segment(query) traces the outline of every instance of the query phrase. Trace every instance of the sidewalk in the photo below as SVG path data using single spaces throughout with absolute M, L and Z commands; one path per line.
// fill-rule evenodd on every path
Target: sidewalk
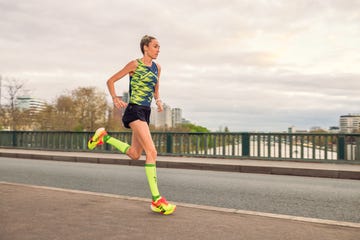
M 318 163 L 302 162 L 254 160 L 232 159 L 208 158 L 159 156 L 158 156 L 157 161 L 157 167 L 170 168 L 176 168 L 200 170 L 226 171 L 233 172 L 256 173 L 266 174 L 289 175 L 299 176 L 318 177 L 349 179 L 355 179 L 360 180 L 360 165 L 341 163 Z M 12 157 L 36 159 L 62 161 L 81 162 L 107 164 L 115 164 L 141 166 L 144 164 L 144 156 L 139 160 L 135 161 L 130 159 L 124 154 L 90 152 L 72 152 L 50 151 L 31 150 L 21 149 L 10 149 L 0 148 L 0 157 Z
M 184 239 L 201 239 L 212 240 L 225 239 L 229 240 L 234 239 L 256 240 L 261 239 L 275 240 L 282 239 L 296 240 L 300 239 L 335 240 L 352 240 L 359 239 L 360 233 L 360 224 L 354 223 L 347 226 L 330 223 L 318 223 L 246 214 L 230 209 L 226 210 L 221 209 L 191 206 L 184 204 L 179 204 L 177 210 L 173 215 L 165 216 L 153 213 L 149 209 L 150 202 L 146 200 L 107 194 L 100 194 L 70 190 L 14 184 L 0 182 L 0 240 L 53 240 L 57 239 L 66 240 L 93 240 L 146 239 L 156 240 L 167 239 L 175 240 Z

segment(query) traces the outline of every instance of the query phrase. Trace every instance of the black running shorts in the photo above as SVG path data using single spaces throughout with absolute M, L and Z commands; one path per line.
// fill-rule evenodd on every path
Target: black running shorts
M 126 128 L 130 128 L 129 124 L 134 121 L 137 120 L 145 121 L 149 126 L 150 118 L 151 108 L 147 106 L 143 106 L 130 103 L 129 103 L 126 109 L 125 110 L 122 120 L 124 125 Z

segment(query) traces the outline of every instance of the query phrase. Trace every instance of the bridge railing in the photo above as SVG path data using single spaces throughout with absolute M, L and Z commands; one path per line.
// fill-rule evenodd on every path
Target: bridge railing
M 294 133 L 255 133 L 251 132 L 229 133 L 185 133 L 163 132 L 153 132 L 152 136 L 159 155 L 187 156 L 206 157 L 233 158 L 290 160 L 301 161 L 350 161 L 354 163 L 360 162 L 360 134 L 356 134 Z M 87 151 L 87 142 L 94 132 L 73 132 L 51 131 L 0 131 L 0 147 L 70 151 Z M 110 135 L 123 141 L 131 143 L 131 132 L 109 132 Z M 109 145 L 105 144 L 96 149 L 97 152 L 116 152 L 116 149 Z

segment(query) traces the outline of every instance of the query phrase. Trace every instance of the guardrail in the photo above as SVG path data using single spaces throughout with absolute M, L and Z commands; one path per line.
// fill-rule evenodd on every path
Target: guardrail
M 184 133 L 162 132 L 153 132 L 152 136 L 159 155 L 189 156 L 204 157 L 235 158 L 260 159 L 271 159 L 305 161 L 343 161 L 360 162 L 360 134 L 319 134 L 313 133 L 309 134 L 273 133 L 255 133 L 251 132 L 231 133 Z M 73 151 L 87 151 L 87 140 L 92 136 L 93 132 L 21 131 L 0 131 L 0 147 L 52 150 Z M 110 135 L 126 142 L 131 142 L 131 132 L 109 132 Z M 109 152 L 117 152 L 112 146 L 106 144 L 96 149 L 96 151 Z

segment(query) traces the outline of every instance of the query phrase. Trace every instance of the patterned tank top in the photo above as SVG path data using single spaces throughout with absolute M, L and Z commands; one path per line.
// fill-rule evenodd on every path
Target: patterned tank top
M 132 76 L 130 76 L 129 90 L 129 94 L 130 98 L 129 102 L 133 104 L 144 106 L 150 106 L 151 104 L 155 89 L 155 86 L 158 80 L 158 69 L 156 63 L 152 61 L 152 65 L 150 67 L 145 65 L 140 59 L 137 59 L 138 65 L 135 71 Z

